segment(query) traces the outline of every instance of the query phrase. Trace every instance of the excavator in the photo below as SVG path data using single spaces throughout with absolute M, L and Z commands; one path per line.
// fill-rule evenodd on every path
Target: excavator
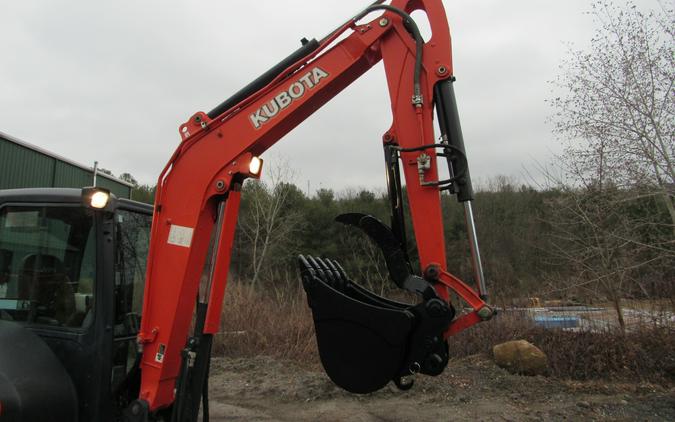
M 381 138 L 391 210 L 389 226 L 371 215 L 352 213 L 336 216 L 337 222 L 362 230 L 382 251 L 391 282 L 417 299 L 408 304 L 383 297 L 360 286 L 330 257 L 299 256 L 296 263 L 313 317 L 320 360 L 332 382 L 354 394 L 371 393 L 392 382 L 403 391 L 412 387 L 416 374 L 439 375 L 448 363 L 448 338 L 496 314 L 488 302 L 471 205 L 474 196 L 456 103 L 449 28 L 442 0 L 377 0 L 321 39 L 303 39 L 298 49 L 209 112 L 197 112 L 179 127 L 180 143 L 159 176 L 153 207 L 117 197 L 100 187 L 5 190 L 0 193 L 0 421 L 192 421 L 209 419 L 208 384 L 213 336 L 218 332 L 243 182 L 261 177 L 263 152 L 381 60 L 384 65 L 391 105 L 392 122 Z M 474 276 L 474 288 L 447 270 L 441 202 L 441 194 L 455 195 L 465 212 Z M 424 10 L 433 33 L 425 42 L 411 12 Z M 411 218 L 419 263 L 411 264 L 405 218 Z M 404 192 L 410 209 L 404 209 Z M 463 303 L 460 312 L 452 304 Z

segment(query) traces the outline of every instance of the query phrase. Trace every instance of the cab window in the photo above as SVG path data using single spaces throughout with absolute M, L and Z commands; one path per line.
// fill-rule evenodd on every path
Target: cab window
M 66 327 L 82 327 L 89 324 L 93 316 L 95 275 L 96 271 L 95 236 L 93 212 L 77 206 L 7 206 L 0 209 L 0 319 L 10 320 L 32 324 Z
M 116 314 L 117 322 L 122 322 L 128 314 L 134 314 L 139 317 L 142 310 L 146 266 L 150 237 L 151 219 L 150 215 L 119 209 L 115 216 L 116 221 L 117 247 L 115 263 L 115 280 L 118 302 L 116 308 Z
M 111 377 L 111 390 L 115 394 L 124 390 L 123 386 L 132 378 L 139 376 L 138 369 L 140 355 L 137 353 L 136 336 L 140 325 L 142 308 L 146 267 L 150 236 L 151 216 L 118 208 L 115 217 L 116 248 L 115 257 L 115 317 L 113 348 L 113 365 Z

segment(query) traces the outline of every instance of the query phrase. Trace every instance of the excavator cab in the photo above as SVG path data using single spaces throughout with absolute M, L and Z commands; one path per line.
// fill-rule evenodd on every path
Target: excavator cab
M 152 210 L 151 206 L 116 197 L 103 189 L 17 189 L 0 191 L 0 421 L 97 421 L 114 420 L 125 404 L 137 395 L 140 381 L 139 361 L 135 339 L 140 321 Z

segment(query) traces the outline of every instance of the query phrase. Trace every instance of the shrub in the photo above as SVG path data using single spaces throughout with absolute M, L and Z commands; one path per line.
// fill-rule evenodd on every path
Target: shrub
M 536 327 L 524 313 L 514 311 L 501 313 L 491 321 L 480 324 L 448 339 L 451 359 L 478 354 L 492 355 L 492 346 L 509 340 L 524 339 L 541 348 L 548 356 L 550 375 L 560 378 L 580 380 L 613 378 L 633 381 L 637 380 L 669 384 L 675 381 L 675 336 L 672 328 L 658 327 L 646 324 L 626 334 L 622 334 L 619 330 L 608 330 L 601 332 L 574 332 Z M 262 355 L 291 360 L 315 368 L 319 362 L 311 313 L 300 283 L 294 280 L 265 288 L 255 288 L 242 282 L 232 282 L 228 287 L 224 306 L 222 328 L 214 343 L 214 353 L 230 357 L 248 357 Z

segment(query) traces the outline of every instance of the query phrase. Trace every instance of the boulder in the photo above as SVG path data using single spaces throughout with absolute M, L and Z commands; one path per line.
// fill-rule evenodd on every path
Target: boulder
M 542 375 L 546 373 L 547 369 L 547 356 L 538 348 L 532 344 L 524 340 L 514 340 L 497 345 L 493 347 L 493 353 L 495 361 L 499 366 L 506 369 L 510 372 L 515 374 L 532 375 Z

